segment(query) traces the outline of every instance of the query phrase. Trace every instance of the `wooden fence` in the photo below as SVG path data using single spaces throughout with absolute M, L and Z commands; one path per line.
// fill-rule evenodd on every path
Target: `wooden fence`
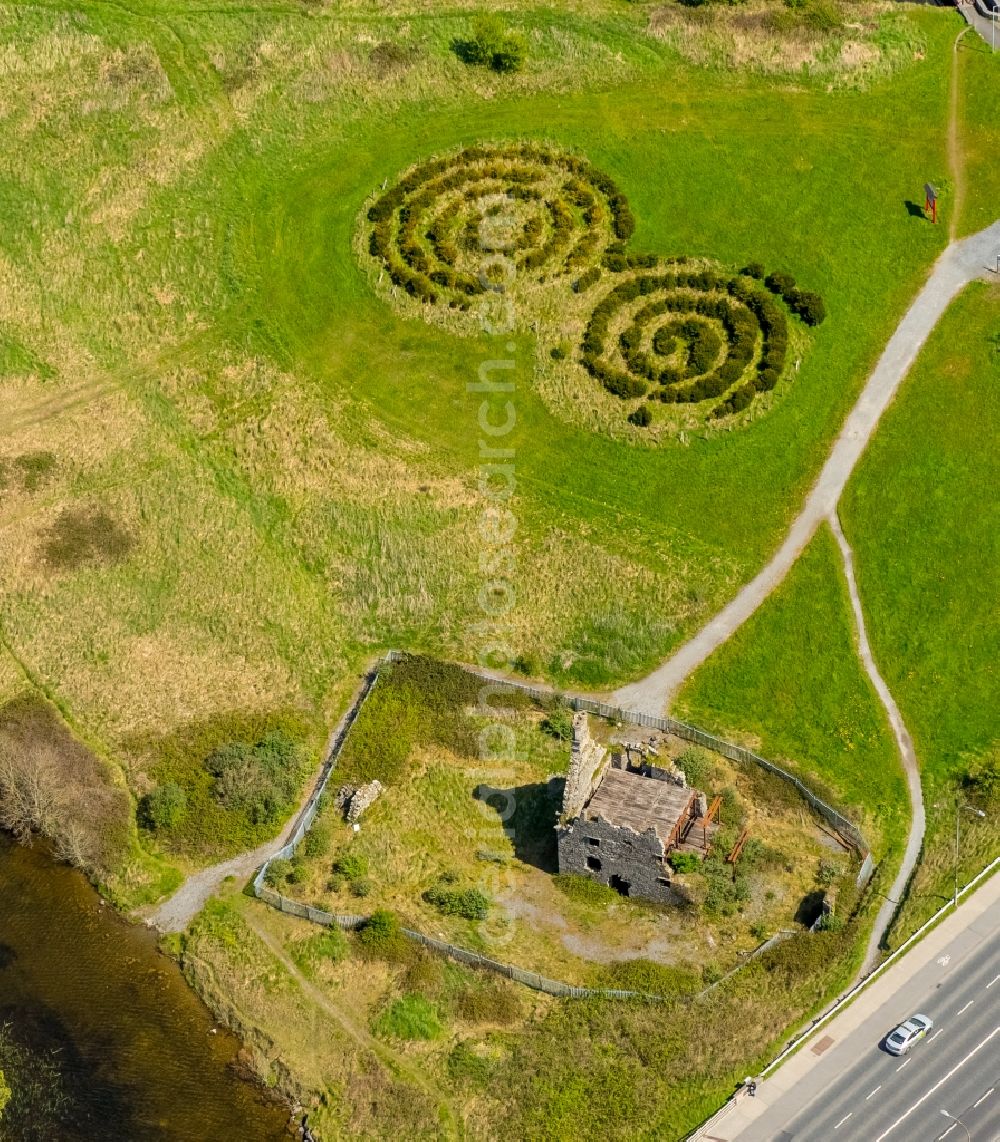
M 583 697 L 565 696 L 561 699 L 575 710 L 583 710 L 614 721 L 661 730 L 716 751 L 729 759 L 751 765 L 757 765 L 791 783 L 818 814 L 863 858 L 858 884 L 866 883 L 874 869 L 869 848 L 859 830 L 838 812 L 815 795 L 796 776 L 751 751 L 669 717 L 660 717 L 627 710 Z M 342 747 L 361 708 L 377 683 L 382 667 L 403 657 L 400 651 L 389 651 L 366 675 L 353 700 L 331 736 L 326 759 L 313 792 L 297 818 L 287 843 L 259 869 L 252 883 L 255 896 L 276 909 L 326 927 L 359 928 L 367 918 L 359 915 L 337 915 L 294 900 L 266 887 L 265 876 L 272 859 L 289 858 L 313 822 Z M 474 967 L 492 971 L 531 988 L 556 996 L 577 998 L 596 997 L 664 1001 L 661 995 L 622 990 L 581 988 L 566 984 L 404 928 L 404 935 L 434 951 Z M 550 702 L 555 695 L 550 690 L 496 677 L 489 672 L 463 667 L 498 688 L 524 693 L 542 702 Z M 780 933 L 756 950 L 755 956 L 782 937 Z

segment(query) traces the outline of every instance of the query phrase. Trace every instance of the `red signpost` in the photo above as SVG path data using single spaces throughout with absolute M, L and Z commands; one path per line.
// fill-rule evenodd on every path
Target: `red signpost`
M 928 183 L 925 186 L 925 214 L 929 215 L 933 224 L 937 224 L 937 192 L 932 184 Z

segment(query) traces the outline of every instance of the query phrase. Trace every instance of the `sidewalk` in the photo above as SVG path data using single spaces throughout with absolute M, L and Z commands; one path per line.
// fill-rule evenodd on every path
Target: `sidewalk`
M 781 1099 L 788 1112 L 785 1121 L 797 1113 L 824 1089 L 826 1078 L 817 1072 L 830 1057 L 832 1050 L 898 996 L 922 970 L 937 962 L 942 971 L 954 971 L 970 953 L 1000 929 L 1000 874 L 997 874 L 865 989 L 848 1006 L 805 1039 L 797 1052 L 765 1079 L 758 1080 L 756 1097 L 740 1096 L 690 1137 L 706 1142 L 772 1142 L 777 1133 L 773 1115 L 766 1127 L 759 1120 Z M 897 1021 L 888 1013 L 884 1021 L 888 1026 Z
M 994 26 L 994 21 L 975 7 L 972 0 L 965 0 L 958 4 L 958 10 L 972 27 L 976 30 L 986 43 L 992 46 L 1000 43 L 1000 28 Z

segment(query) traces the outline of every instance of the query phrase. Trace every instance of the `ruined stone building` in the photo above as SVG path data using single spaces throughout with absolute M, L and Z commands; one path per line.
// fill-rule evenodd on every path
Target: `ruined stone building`
M 591 737 L 586 713 L 574 715 L 571 760 L 557 833 L 559 871 L 589 876 L 628 896 L 637 896 L 661 903 L 675 903 L 679 897 L 671 884 L 671 869 L 665 858 L 682 843 L 692 827 L 705 821 L 706 805 L 704 794 L 688 787 L 683 773 L 671 765 L 659 765 L 659 755 L 653 746 L 627 745 L 611 753 Z M 705 836 L 713 826 L 705 824 L 700 831 Z

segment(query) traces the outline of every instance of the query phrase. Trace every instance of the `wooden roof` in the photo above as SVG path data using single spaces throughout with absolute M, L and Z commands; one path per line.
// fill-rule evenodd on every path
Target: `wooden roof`
M 599 816 L 612 825 L 627 827 L 640 834 L 652 828 L 663 843 L 668 843 L 675 826 L 687 808 L 695 790 L 626 770 L 609 768 L 584 810 L 584 818 L 592 820 Z

